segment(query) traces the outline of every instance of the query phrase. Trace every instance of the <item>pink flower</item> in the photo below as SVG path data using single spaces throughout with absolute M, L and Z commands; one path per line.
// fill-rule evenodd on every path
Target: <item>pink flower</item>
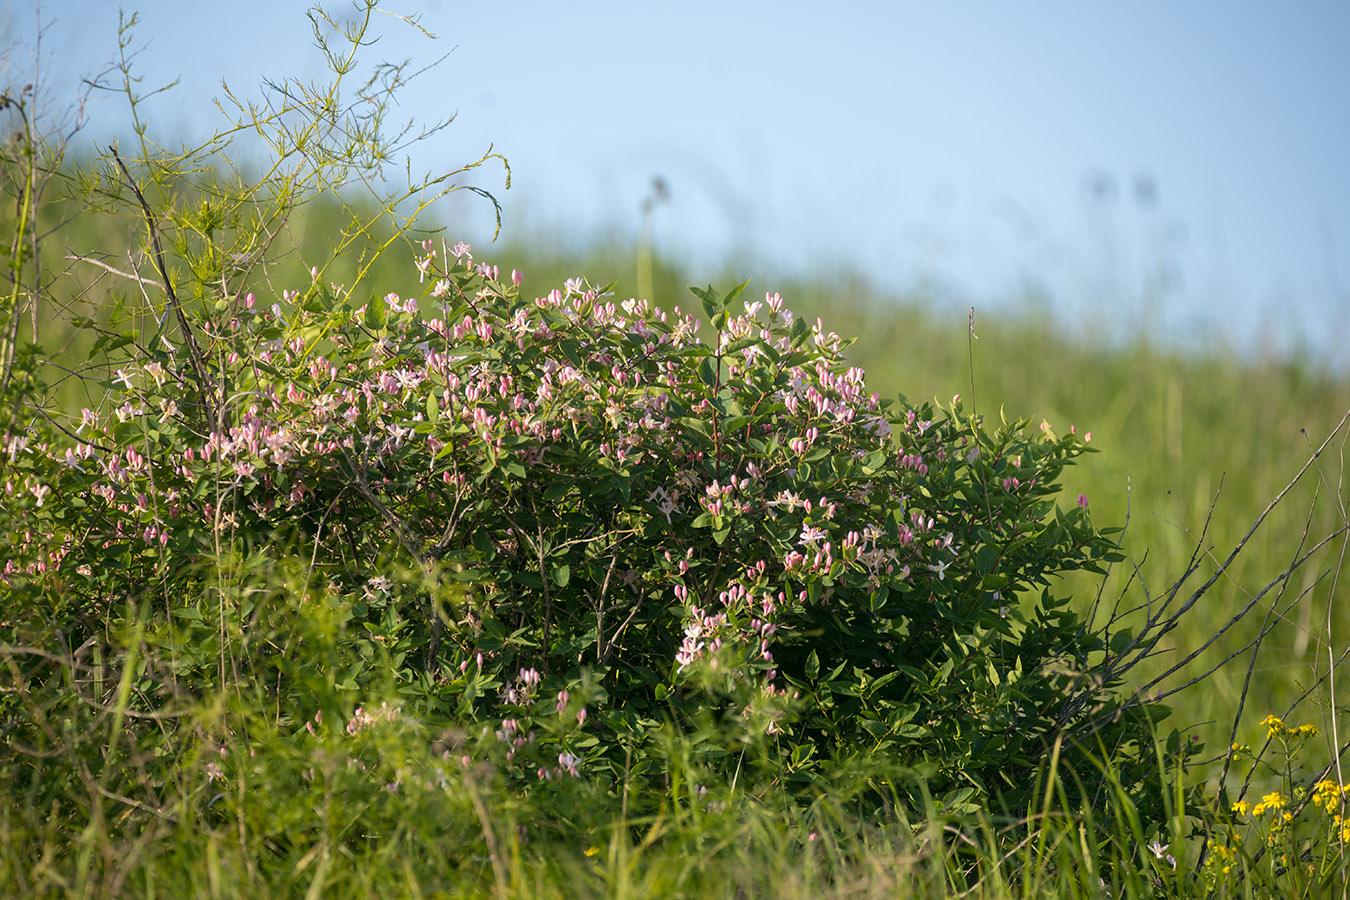
M 1080 509 L 1087 509 L 1089 504 L 1089 500 L 1086 494 L 1080 493 L 1077 497 L 1077 504 Z

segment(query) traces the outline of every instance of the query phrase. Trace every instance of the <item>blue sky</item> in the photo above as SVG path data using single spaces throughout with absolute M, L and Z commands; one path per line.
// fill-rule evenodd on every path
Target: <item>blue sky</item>
M 457 113 L 456 122 L 413 155 L 414 170 L 443 169 L 477 157 L 492 144 L 512 161 L 513 188 L 501 193 L 508 236 L 547 228 L 580 239 L 601 232 L 635 237 L 652 176 L 666 180 L 671 198 L 652 219 L 657 247 L 706 267 L 735 254 L 765 289 L 776 275 L 849 267 L 900 291 L 925 285 L 940 308 L 963 320 L 965 307 L 1000 308 L 1040 293 L 1066 328 L 1097 332 L 1140 327 L 1198 342 L 1225 338 L 1249 348 L 1305 343 L 1343 366 L 1350 323 L 1350 5 L 1339 3 L 913 3 L 679 2 L 540 2 L 428 0 L 388 8 L 420 15 L 436 42 L 386 17 L 367 59 L 445 60 L 406 89 L 400 111 L 423 121 Z M 167 139 L 220 124 L 209 102 L 223 79 L 246 96 L 257 96 L 261 77 L 322 77 L 302 2 L 144 0 L 135 37 L 146 88 L 178 77 L 182 84 L 150 106 L 151 131 Z M 42 51 L 55 97 L 73 96 L 77 76 L 95 72 L 115 49 L 117 9 L 109 0 L 48 0 Z M 456 203 L 445 211 L 485 255 L 491 219 L 486 206 Z M 31 0 L 14 0 L 0 16 L 4 37 L 32 41 L 36 16 Z M 124 107 L 110 100 L 95 104 L 86 135 L 103 140 L 125 127 Z M 482 186 L 501 188 L 490 172 Z

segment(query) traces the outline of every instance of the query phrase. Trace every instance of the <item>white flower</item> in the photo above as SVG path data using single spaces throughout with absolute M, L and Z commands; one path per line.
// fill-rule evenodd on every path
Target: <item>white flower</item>
M 804 525 L 800 534 L 800 542 L 808 544 L 816 544 L 823 540 L 827 537 L 826 533 L 822 530 L 809 525 Z
M 671 521 L 670 515 L 676 508 L 676 502 L 680 492 L 676 490 L 674 496 L 670 494 L 662 487 L 657 487 L 647 498 L 647 502 L 657 502 L 659 510 L 665 517 L 669 525 Z

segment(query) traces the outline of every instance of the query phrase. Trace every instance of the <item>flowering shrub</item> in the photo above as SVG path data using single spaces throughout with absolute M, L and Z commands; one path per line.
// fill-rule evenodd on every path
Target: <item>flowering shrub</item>
M 28 617 L 88 631 L 113 608 L 154 585 L 159 622 L 202 622 L 209 633 L 221 610 L 204 606 L 217 588 L 199 562 L 239 554 L 293 554 L 310 562 L 309 585 L 343 601 L 364 630 L 365 658 L 376 644 L 404 675 L 409 707 L 436 719 L 486 723 L 520 773 L 534 779 L 617 772 L 662 720 L 687 723 L 711 710 L 741 735 L 712 757 L 749 746 L 788 777 L 808 777 L 826 760 L 870 757 L 911 767 L 935 789 L 963 782 L 987 790 L 1018 788 L 1017 773 L 1034 766 L 1047 742 L 1103 717 L 1091 661 L 1103 643 L 1049 587 L 1052 576 L 1113 561 L 1115 549 L 1092 525 L 1084 496 L 1066 510 L 1053 505 L 1059 475 L 1090 439 L 1010 422 L 990 433 L 955 400 L 948 412 L 880 400 L 842 356 L 846 341 L 793 315 L 777 294 L 742 304 L 734 291 L 696 290 L 711 333 L 694 314 L 613 298 L 577 280 L 533 298 L 461 245 L 437 250 L 427 243 L 416 261 L 422 296 L 358 297 L 315 276 L 308 289 L 262 300 L 250 292 L 223 299 L 198 324 L 207 373 L 200 378 L 183 352 L 126 347 L 102 404 L 54 430 L 31 418 L 10 423 L 1 446 L 5 528 L 13 550 L 3 565 L 7 590 L 29 597 Z M 211 665 L 178 665 L 175 684 L 211 684 Z

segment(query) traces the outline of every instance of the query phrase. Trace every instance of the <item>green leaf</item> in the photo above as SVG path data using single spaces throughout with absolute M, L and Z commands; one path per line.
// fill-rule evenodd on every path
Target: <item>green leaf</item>
M 728 355 L 739 352 L 751 346 L 762 345 L 763 347 L 764 343 L 758 336 L 740 338 L 729 343 L 724 349 L 724 353 Z
M 724 312 L 726 308 L 725 302 L 715 289 L 711 285 L 705 290 L 700 290 L 691 286 L 690 290 L 701 299 L 704 311 L 711 322 L 717 314 Z
M 382 329 L 386 323 L 385 307 L 383 301 L 377 298 L 373 298 L 366 306 L 365 317 L 365 324 L 370 328 L 374 330 Z
M 542 589 L 543 583 L 541 576 L 537 573 L 531 572 L 516 572 L 511 575 L 511 581 L 536 589 Z
M 747 279 L 730 290 L 723 300 L 724 305 L 728 305 L 738 297 L 746 288 L 749 284 L 751 280 Z
M 558 345 L 558 349 L 571 364 L 578 369 L 582 369 L 582 364 L 579 345 L 577 341 L 573 339 L 568 339 L 561 341 Z
M 820 664 L 817 652 L 813 649 L 808 655 L 805 666 L 805 673 L 810 681 L 816 681 L 819 673 Z
M 1110 647 L 1112 652 L 1118 654 L 1122 653 L 1127 649 L 1134 638 L 1133 630 L 1128 629 L 1123 629 L 1110 636 Z
M 711 311 L 721 307 L 720 296 L 710 284 L 706 289 L 695 287 L 697 286 L 689 286 L 688 290 L 701 300 L 706 311 L 711 315 Z
M 718 381 L 718 373 L 716 363 L 710 358 L 706 358 L 699 364 L 699 378 L 710 388 L 716 388 Z
M 895 707 L 890 716 L 890 720 L 893 725 L 900 725 L 912 720 L 919 710 L 920 704 L 916 702 Z M 892 674 L 900 674 L 898 671 Z
M 570 566 L 565 563 L 554 568 L 552 574 L 554 583 L 560 588 L 566 587 L 570 580 Z
M 868 454 L 862 461 L 862 473 L 866 476 L 870 476 L 881 470 L 886 465 L 886 452 L 882 450 L 877 450 Z

